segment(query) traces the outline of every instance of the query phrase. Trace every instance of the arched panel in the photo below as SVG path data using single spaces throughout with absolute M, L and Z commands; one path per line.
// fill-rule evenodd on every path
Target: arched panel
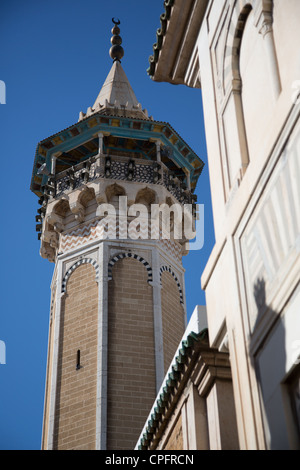
M 241 42 L 245 26 L 248 16 L 252 9 L 252 6 L 249 2 L 249 0 L 241 0 L 243 1 L 236 2 L 231 14 L 228 18 L 229 23 L 224 56 L 223 61 L 223 91 L 225 96 L 227 90 L 232 87 L 232 80 L 240 78 L 239 67 L 239 55 Z
M 57 204 L 55 204 L 53 211 L 56 214 L 61 217 L 66 217 L 67 214 L 71 212 L 69 201 L 65 199 L 61 199 Z
M 65 293 L 68 280 L 70 276 L 73 272 L 75 269 L 84 264 L 90 264 L 95 268 L 96 274 L 96 280 L 98 280 L 99 272 L 99 267 L 97 263 L 94 259 L 86 258 L 82 258 L 71 266 L 64 276 L 62 283 L 62 293 Z
M 270 77 L 268 62 L 268 52 L 265 47 L 266 38 L 259 31 L 255 24 L 254 12 L 252 9 L 248 15 L 244 26 L 239 53 L 239 71 L 241 83 L 241 95 L 246 135 L 250 161 L 255 161 L 256 155 L 259 155 L 260 147 L 268 128 L 270 120 L 274 111 L 274 98 L 272 84 L 274 77 Z
M 136 204 L 143 204 L 148 207 L 150 208 L 151 206 L 151 204 L 154 204 L 156 202 L 157 198 L 156 192 L 147 187 L 142 189 L 137 193 L 135 201 Z
M 121 196 L 126 196 L 126 192 L 124 188 L 116 183 L 114 183 L 106 188 L 105 192 L 108 204 L 109 203 L 114 204 L 114 203 L 118 204 L 118 198 Z
M 122 259 L 129 258 L 136 260 L 143 264 L 146 269 L 148 277 L 148 282 L 152 282 L 153 278 L 152 271 L 152 269 L 148 262 L 145 259 L 138 255 L 133 253 L 120 253 L 110 260 L 109 264 L 108 265 L 108 276 L 110 281 L 112 278 L 112 269 L 115 263 Z
M 98 314 L 98 285 L 95 279 L 95 271 L 91 264 L 83 263 L 70 273 L 68 281 L 68 294 L 62 298 L 61 308 L 59 344 L 57 371 L 56 404 L 53 440 L 53 449 L 93 450 L 95 446 L 96 434 L 97 384 Z M 77 363 L 80 354 L 80 364 Z
M 180 303 L 182 304 L 184 303 L 183 296 L 183 292 L 180 283 L 178 279 L 173 271 L 170 266 L 162 266 L 160 269 L 160 282 L 161 280 L 162 273 L 166 271 L 170 273 L 174 279 L 176 283 L 179 292 L 180 298 Z
M 164 372 L 166 373 L 168 369 L 179 344 L 185 329 L 185 312 L 182 303 L 183 298 L 181 289 L 178 280 L 170 268 L 166 267 L 163 267 L 160 273 L 161 277 L 161 302 L 162 324 L 164 359 Z
M 242 99 L 242 90 L 243 86 L 240 74 L 240 51 L 245 25 L 253 7 L 249 1 L 244 0 L 239 2 L 235 2 L 233 8 L 228 15 L 228 30 L 223 65 L 223 98 L 220 104 L 222 119 L 223 156 L 224 186 L 226 198 L 228 201 L 230 191 L 238 186 L 249 164 L 249 154 Z
M 147 271 L 141 262 L 133 257 L 121 257 L 112 266 L 112 279 L 108 284 L 108 344 L 107 417 L 107 450 L 116 450 L 134 448 L 156 395 L 155 345 L 154 332 L 153 301 L 153 288 L 149 285 Z
M 96 197 L 94 188 L 85 187 L 81 192 L 78 198 L 78 201 L 85 209 L 93 200 L 96 204 Z

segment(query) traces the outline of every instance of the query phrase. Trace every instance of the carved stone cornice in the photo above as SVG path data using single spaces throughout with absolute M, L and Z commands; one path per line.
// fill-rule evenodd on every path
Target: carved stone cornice
M 229 356 L 227 353 L 222 353 L 216 350 L 212 350 L 208 351 L 203 351 L 201 354 L 200 359 L 195 369 L 191 375 L 191 380 L 198 389 L 199 395 L 203 397 L 207 396 L 211 388 L 217 379 L 226 380 L 231 380 L 231 372 Z
M 59 216 L 59 215 L 52 211 L 49 215 L 46 216 L 46 222 L 51 225 L 53 226 L 55 231 L 61 233 L 64 229 L 63 217 Z
M 75 216 L 75 220 L 80 223 L 84 221 L 85 217 L 85 209 L 83 205 L 77 201 L 70 203 L 70 207 L 71 211 Z
M 254 10 L 254 23 L 258 30 L 260 34 L 264 37 L 268 34 L 273 31 L 273 2 L 270 0 L 259 0 L 256 4 Z
M 264 20 L 261 26 L 259 26 L 259 33 L 265 38 L 266 35 L 272 32 L 273 32 L 273 19 L 271 18 L 269 18 Z
M 44 242 L 48 243 L 51 248 L 56 249 L 58 248 L 59 244 L 59 235 L 54 231 L 45 230 L 43 233 L 42 243 L 43 242 Z

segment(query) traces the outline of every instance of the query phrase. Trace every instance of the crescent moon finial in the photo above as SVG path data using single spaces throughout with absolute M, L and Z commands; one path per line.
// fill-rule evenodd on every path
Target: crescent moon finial
M 111 38 L 111 42 L 112 46 L 109 52 L 110 56 L 113 60 L 114 62 L 117 61 L 121 62 L 121 60 L 124 55 L 124 50 L 121 45 L 122 43 L 122 39 L 120 35 L 120 29 L 118 25 L 120 24 L 120 20 L 113 17 L 112 21 L 114 24 L 114 28 L 113 26 L 111 33 L 112 31 L 113 37 Z

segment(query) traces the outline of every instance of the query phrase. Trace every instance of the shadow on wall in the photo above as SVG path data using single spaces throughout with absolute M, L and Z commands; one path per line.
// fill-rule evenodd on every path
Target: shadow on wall
M 250 343 L 250 355 L 257 379 L 264 423 L 266 447 L 270 450 L 300 450 L 300 430 L 299 426 L 300 410 L 300 394 L 299 365 L 295 370 L 298 376 L 293 375 L 286 380 L 287 353 L 286 342 L 286 331 L 283 316 L 271 309 L 266 302 L 266 286 L 264 278 L 257 280 L 253 291 L 258 315 L 253 330 L 252 339 Z M 251 352 L 253 348 L 253 339 L 259 336 L 264 339 L 254 356 Z M 268 325 L 269 329 L 268 334 L 261 336 L 265 333 Z

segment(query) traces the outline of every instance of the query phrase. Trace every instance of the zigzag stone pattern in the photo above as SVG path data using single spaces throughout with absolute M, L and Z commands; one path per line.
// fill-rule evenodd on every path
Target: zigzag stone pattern
M 60 250 L 61 253 L 65 253 L 98 239 L 119 239 L 119 222 L 117 222 L 115 235 L 110 229 L 108 232 L 103 231 L 105 226 L 101 225 L 101 221 L 94 221 L 82 227 L 63 234 L 61 235 Z M 163 244 L 165 249 L 178 261 L 181 261 L 182 255 L 182 247 L 177 243 L 175 241 L 162 238 L 161 230 L 159 230 L 159 241 Z M 147 239 L 148 233 L 142 228 L 140 232 L 142 239 Z M 131 235 L 130 227 L 128 230 L 129 236 Z
M 84 245 L 89 242 L 97 239 L 98 235 L 97 230 L 98 222 L 93 222 L 89 224 L 65 234 L 62 234 L 61 238 L 60 251 L 64 253 L 78 247 Z

